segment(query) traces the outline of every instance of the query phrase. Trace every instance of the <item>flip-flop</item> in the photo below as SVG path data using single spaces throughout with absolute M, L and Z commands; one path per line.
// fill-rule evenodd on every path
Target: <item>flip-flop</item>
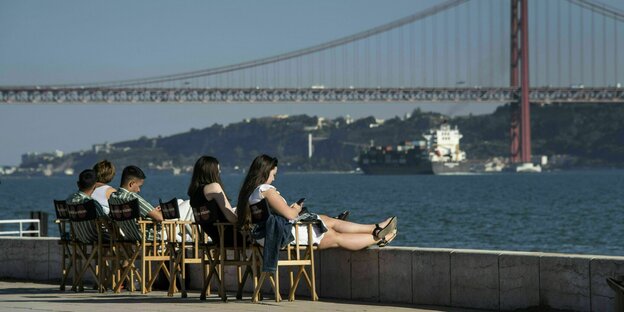
M 375 224 L 375 228 L 372 233 L 375 238 L 380 240 L 384 238 L 388 234 L 394 230 L 396 230 L 397 222 L 397 217 L 393 216 L 385 227 L 383 228 L 380 227 L 379 224 Z
M 378 246 L 380 247 L 384 247 L 386 246 L 396 238 L 398 232 L 395 228 L 395 231 L 391 232 L 395 235 L 393 235 L 388 239 L 386 241 L 385 237 L 381 239 L 377 243 Z

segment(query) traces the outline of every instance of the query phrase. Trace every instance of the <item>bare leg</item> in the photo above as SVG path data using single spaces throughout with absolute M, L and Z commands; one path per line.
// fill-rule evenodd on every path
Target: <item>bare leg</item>
M 337 219 L 329 217 L 325 215 L 319 215 L 322 221 L 326 224 L 328 228 L 340 233 L 350 233 L 371 234 L 375 228 L 375 224 L 360 224 L 352 222 Z M 389 218 L 379 224 L 382 228 L 387 225 L 391 218 Z
M 354 251 L 360 250 L 368 247 L 378 242 L 378 240 L 370 233 L 344 233 L 336 232 L 335 230 L 329 229 L 325 234 L 319 245 L 320 249 L 336 248 L 338 247 L 349 250 Z M 386 239 L 390 239 L 391 236 L 396 234 L 395 233 L 391 233 L 386 236 Z

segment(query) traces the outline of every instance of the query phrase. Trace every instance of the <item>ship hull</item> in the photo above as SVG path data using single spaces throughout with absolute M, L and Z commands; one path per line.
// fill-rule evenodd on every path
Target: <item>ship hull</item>
M 465 174 L 484 172 L 483 165 L 471 163 L 465 162 L 432 162 L 432 170 L 433 174 L 440 175 Z
M 360 166 L 361 170 L 366 174 L 375 175 L 431 175 L 442 175 L 465 174 L 485 172 L 482 164 L 463 162 L 423 162 L 417 165 L 411 164 L 385 164 L 363 165 Z
M 364 165 L 360 165 L 361 170 L 366 174 L 375 175 L 405 175 L 428 174 L 433 174 L 432 168 L 430 163 L 425 163 L 416 165 L 400 164 L 380 164 Z

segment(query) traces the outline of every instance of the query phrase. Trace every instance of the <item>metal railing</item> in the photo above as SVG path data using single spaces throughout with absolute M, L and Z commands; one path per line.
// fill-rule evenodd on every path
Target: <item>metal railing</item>
M 0 231 L 0 236 L 7 235 L 11 236 L 17 234 L 22 237 L 26 234 L 38 234 L 35 236 L 40 237 L 40 219 L 15 219 L 13 220 L 0 220 L 0 224 L 19 224 L 19 230 L 5 231 Z M 33 223 L 37 225 L 35 230 L 24 229 L 24 225 L 29 226 Z

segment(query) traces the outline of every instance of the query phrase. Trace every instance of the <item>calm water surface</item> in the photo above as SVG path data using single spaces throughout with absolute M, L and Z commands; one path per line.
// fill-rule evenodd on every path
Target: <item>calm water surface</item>
M 531 175 L 502 174 L 454 176 L 374 176 L 347 174 L 278 174 L 275 185 L 290 203 L 304 196 L 309 210 L 334 215 L 346 209 L 351 210 L 351 220 L 374 224 L 393 214 L 399 216 L 399 235 L 392 245 L 405 246 L 517 250 L 614 255 L 624 255 L 624 246 L 621 236 L 624 231 L 624 171 L 620 170 L 597 171 L 554 172 Z M 49 236 L 58 235 L 58 230 L 52 222 L 54 215 L 52 199 L 64 199 L 75 187 L 76 177 L 30 178 L 12 178 L 2 177 L 0 187 L 0 219 L 29 218 L 29 211 L 38 210 L 50 213 Z M 151 175 L 145 182 L 142 195 L 150 202 L 157 203 L 159 198 L 167 200 L 173 197 L 185 198 L 190 176 L 165 176 Z M 227 193 L 234 205 L 243 175 L 224 175 L 224 182 Z M 118 185 L 118 177 L 112 184 Z

